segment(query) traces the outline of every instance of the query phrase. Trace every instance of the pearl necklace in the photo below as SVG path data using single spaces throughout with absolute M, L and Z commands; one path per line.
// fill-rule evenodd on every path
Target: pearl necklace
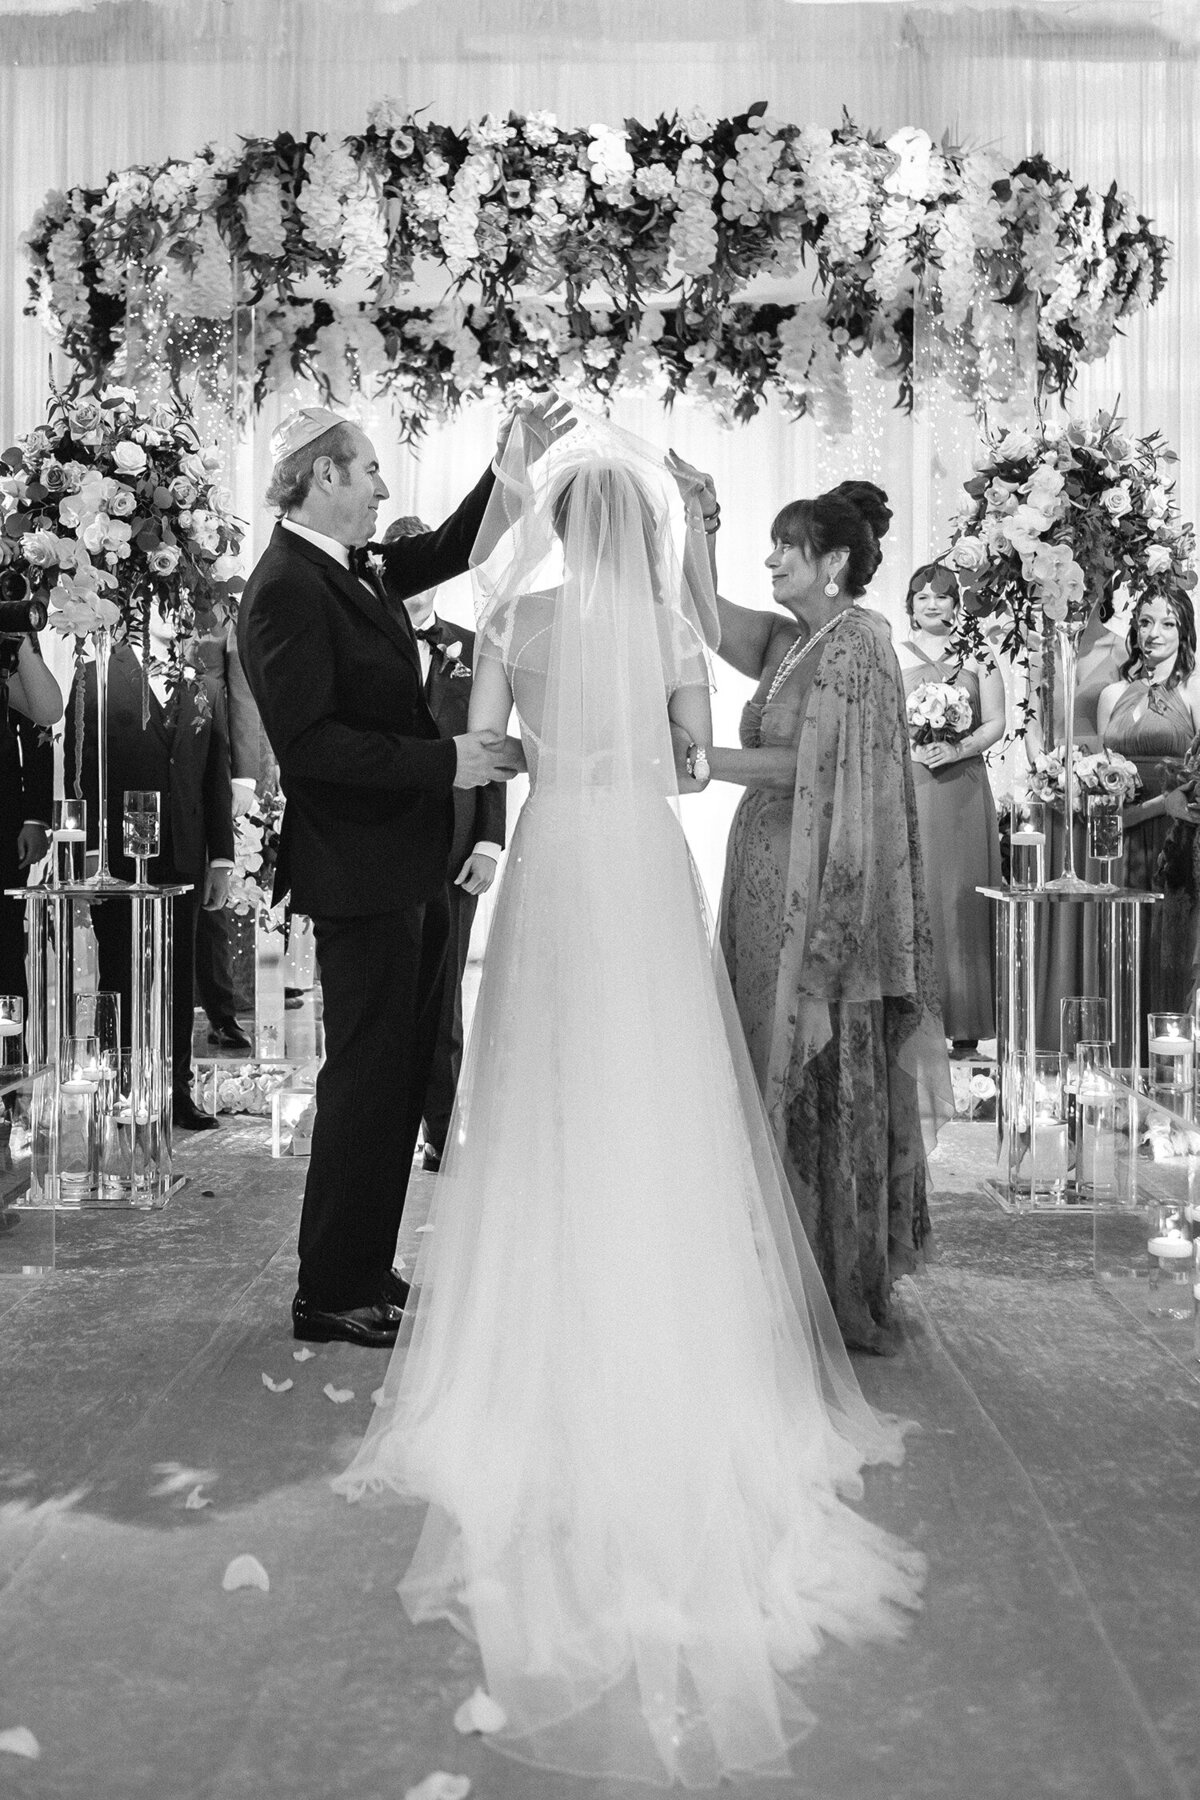
M 778 667 L 767 694 L 764 707 L 770 705 L 784 683 L 803 658 L 807 656 L 857 604 L 852 602 L 850 606 L 842 609 L 812 636 L 806 640 L 794 643 L 785 654 Z

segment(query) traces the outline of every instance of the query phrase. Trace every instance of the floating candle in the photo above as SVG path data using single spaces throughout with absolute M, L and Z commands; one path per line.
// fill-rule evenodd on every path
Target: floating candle
M 86 836 L 84 829 L 72 828 L 60 828 L 53 831 L 51 835 L 55 841 L 64 843 L 85 842 Z
M 1191 1240 L 1179 1237 L 1156 1237 L 1148 1240 L 1148 1249 L 1149 1253 L 1162 1259 L 1180 1261 L 1192 1258 L 1192 1245 Z
M 23 1030 L 23 1025 L 18 1021 L 0 1017 L 0 1037 L 18 1036 Z
M 1152 1038 L 1149 1044 L 1150 1051 L 1159 1055 L 1173 1057 L 1190 1056 L 1193 1050 L 1193 1041 L 1189 1038 L 1165 1035 Z
M 1045 845 L 1045 833 L 1032 831 L 1017 831 L 1010 834 L 1010 843 L 1015 846 L 1036 847 Z

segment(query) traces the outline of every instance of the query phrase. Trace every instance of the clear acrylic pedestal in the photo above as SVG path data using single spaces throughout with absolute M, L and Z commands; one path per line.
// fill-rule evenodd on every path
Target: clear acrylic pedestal
M 28 1053 L 34 1066 L 46 1071 L 34 1085 L 32 1105 L 32 1149 L 29 1205 L 75 1210 L 94 1206 L 151 1209 L 165 1205 L 173 1189 L 171 1121 L 172 1087 L 172 902 L 190 886 L 136 884 L 8 889 L 26 903 L 30 954 Z M 66 1193 L 59 1176 L 60 1046 L 72 1018 L 76 991 L 74 956 L 76 907 L 130 904 L 133 976 L 127 1078 L 109 1084 L 99 1110 L 96 1176 L 89 1184 Z
M 1079 1170 L 1079 1122 L 1068 1115 L 1065 1086 L 1061 1105 L 1054 1104 L 1052 1071 L 1045 1069 L 1047 1047 L 1036 1044 L 1038 908 L 1047 904 L 1083 907 L 1092 915 L 1093 928 L 1084 928 L 1085 964 L 1083 991 L 1108 1001 L 1112 1026 L 1112 1063 L 1115 1071 L 1137 1070 L 1140 1058 L 1141 1002 L 1141 951 L 1144 909 L 1162 899 L 1160 894 L 1113 888 L 1082 892 L 1040 889 L 980 888 L 992 902 L 995 940 L 998 1099 L 997 1118 L 1001 1176 L 989 1189 L 1008 1211 L 1089 1210 L 1094 1202 L 1095 1170 Z M 1118 1112 L 1128 1103 L 1114 1094 L 1111 1103 Z M 1110 1140 L 1115 1148 L 1122 1141 L 1119 1130 Z
M 0 1276 L 37 1276 L 52 1273 L 55 1265 L 55 1212 L 52 1205 L 31 1200 L 31 1177 L 34 1141 L 32 1126 L 35 1090 L 53 1079 L 51 1071 L 22 1068 L 0 1072 Z

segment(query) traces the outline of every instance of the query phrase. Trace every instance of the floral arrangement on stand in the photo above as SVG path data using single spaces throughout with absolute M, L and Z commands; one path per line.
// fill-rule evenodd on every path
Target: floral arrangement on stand
M 919 685 L 908 697 L 906 711 L 912 744 L 919 745 L 940 741 L 955 744 L 970 732 L 972 721 L 972 710 L 969 696 L 954 684 L 929 681 Z
M 354 389 L 390 394 L 412 436 L 489 385 L 506 391 L 575 386 L 604 401 L 619 388 L 648 386 L 709 401 L 726 420 L 751 418 L 772 390 L 796 416 L 808 412 L 833 429 L 848 427 L 844 359 L 867 356 L 912 404 L 915 310 L 923 306 L 942 333 L 970 335 L 973 308 L 1035 306 L 1039 386 L 1065 392 L 1080 362 L 1103 356 L 1120 321 L 1154 302 L 1162 288 L 1168 246 L 1116 185 L 1097 193 L 1035 154 L 1009 167 L 994 149 L 962 149 L 909 126 L 885 138 L 846 119 L 836 130 L 773 119 L 762 102 L 724 120 L 698 112 L 569 129 L 548 112 L 486 116 L 460 130 L 407 113 L 386 99 L 371 107 L 364 131 L 346 139 L 286 133 L 113 174 L 104 185 L 50 193 L 24 239 L 31 263 L 29 312 L 43 322 L 86 375 L 98 380 L 121 361 L 130 294 L 140 311 L 156 290 L 169 317 L 189 323 L 192 365 L 199 333 L 237 307 L 253 310 L 256 397 L 306 374 L 337 399 Z M 805 259 L 815 264 L 816 294 L 781 306 L 738 298 L 757 279 L 794 284 Z M 425 305 L 430 275 L 444 298 Z
M 1074 758 L 1073 813 L 1085 816 L 1088 795 L 1116 795 L 1122 809 L 1133 801 L 1142 785 L 1136 764 L 1115 752 L 1103 750 L 1097 753 L 1078 755 Z M 1040 754 L 1034 758 L 1029 777 L 1028 791 L 1031 798 L 1065 808 L 1065 747 L 1060 745 L 1053 752 Z
M 48 602 L 50 625 L 75 640 L 76 664 L 81 673 L 89 638 L 95 646 L 99 719 L 99 885 L 109 885 L 105 769 L 107 667 L 112 641 L 125 634 L 140 633 L 143 674 L 143 725 L 148 722 L 151 672 L 150 617 L 155 606 L 172 625 L 171 651 L 164 672 L 172 685 L 191 677 L 190 651 L 195 634 L 195 611 L 223 607 L 242 585 L 236 566 L 243 534 L 218 486 L 219 455 L 201 444 L 189 408 L 175 400 L 140 413 L 135 392 L 110 386 L 97 393 L 85 384 L 71 393 L 52 392 L 46 422 L 0 456 L 0 566 L 23 577 L 31 594 Z M 84 682 L 78 679 L 74 792 L 80 796 L 84 729 Z
M 944 560 L 959 574 L 964 606 L 951 643 L 963 655 L 983 655 L 980 616 L 1007 611 L 1010 622 L 1001 646 L 1023 671 L 1032 693 L 1031 658 L 1055 638 L 1062 664 L 1064 735 L 1062 776 L 1067 808 L 1075 811 L 1073 728 L 1077 645 L 1093 611 L 1110 618 L 1118 590 L 1139 600 L 1195 587 L 1195 530 L 1180 517 L 1169 474 L 1176 457 L 1157 432 L 1140 439 L 1125 433 L 1119 416 L 1101 411 L 1093 420 L 1039 421 L 1035 429 L 1004 428 L 986 437 Z M 1084 890 L 1074 868 L 1073 833 L 1064 833 L 1065 869 L 1050 886 Z
M 1111 615 L 1117 589 L 1141 598 L 1196 586 L 1194 528 L 1180 517 L 1169 474 L 1177 458 L 1157 433 L 1138 439 L 1124 433 L 1120 417 L 1100 411 L 1092 421 L 1039 422 L 1035 429 L 1004 428 L 988 436 L 977 458 L 944 561 L 957 571 L 964 594 L 964 624 L 972 653 L 980 653 L 983 644 L 974 619 L 1007 610 L 1012 622 L 1001 648 L 1019 654 L 1040 643 L 1047 628 L 1084 622 L 1098 605 L 1104 618 Z
M 151 602 L 175 623 L 181 640 L 192 632 L 195 609 L 210 610 L 229 600 L 243 585 L 236 569 L 243 534 L 218 486 L 219 455 L 201 444 L 188 409 L 177 402 L 163 403 L 142 415 L 133 391 L 113 386 L 96 393 L 86 386 L 70 394 L 53 392 L 46 422 L 0 456 L 6 472 L 0 479 L 0 565 L 23 572 L 33 593 L 48 601 L 53 626 L 82 639 L 98 631 L 143 628 Z

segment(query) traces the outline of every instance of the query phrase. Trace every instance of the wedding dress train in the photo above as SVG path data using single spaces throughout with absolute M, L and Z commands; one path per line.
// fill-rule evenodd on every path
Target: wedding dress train
M 702 1787 L 743 1772 L 787 1775 L 789 1749 L 813 1724 L 793 1679 L 828 1634 L 849 1643 L 900 1637 L 918 1603 L 924 1560 L 855 1512 L 864 1464 L 902 1460 L 902 1429 L 864 1404 L 787 1194 L 719 955 L 714 960 L 700 887 L 673 804 L 664 693 L 702 668 L 703 570 L 678 542 L 679 504 L 664 474 L 603 427 L 583 426 L 533 471 L 511 446 L 499 502 L 520 511 L 516 543 L 481 625 L 480 653 L 503 659 L 515 696 L 535 785 L 514 833 L 496 909 L 451 1134 L 414 1279 L 420 1298 L 410 1336 L 398 1345 L 368 1437 L 337 1486 L 351 1497 L 382 1486 L 430 1503 L 419 1546 L 399 1591 L 413 1620 L 447 1618 L 478 1642 L 488 1690 L 508 1717 L 498 1748 L 565 1771 Z M 549 521 L 562 544 L 558 586 L 535 588 L 531 521 Z M 598 496 L 594 464 L 603 455 L 610 475 Z M 635 472 L 632 513 L 621 483 Z

